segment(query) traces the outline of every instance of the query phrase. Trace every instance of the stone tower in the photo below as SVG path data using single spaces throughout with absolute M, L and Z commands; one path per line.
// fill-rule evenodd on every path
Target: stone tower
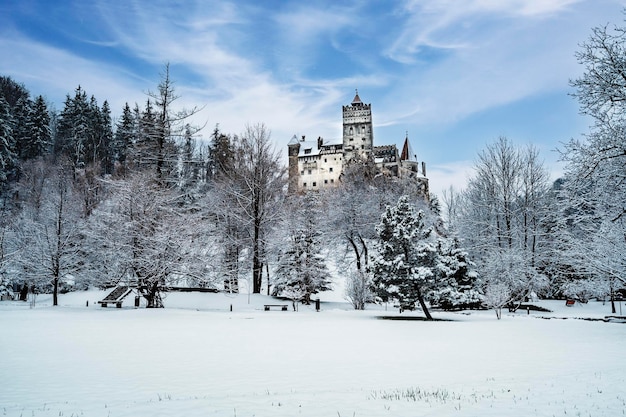
M 372 152 L 373 144 L 373 131 L 371 109 L 371 104 L 363 104 L 357 90 L 351 105 L 343 106 L 343 148 L 345 161 L 351 160 L 354 156 L 359 154 L 365 156 Z
M 298 191 L 298 186 L 299 172 L 298 159 L 300 147 L 300 143 L 295 135 L 294 135 L 288 144 L 288 176 L 289 180 L 288 185 L 288 191 L 290 194 L 294 193 Z

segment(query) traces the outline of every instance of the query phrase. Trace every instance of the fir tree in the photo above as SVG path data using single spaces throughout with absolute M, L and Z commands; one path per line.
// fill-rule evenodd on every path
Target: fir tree
M 14 122 L 8 102 L 5 100 L 3 96 L 0 96 L 0 189 L 7 185 L 7 183 L 15 177 L 18 165 L 17 155 L 15 151 L 15 141 L 13 135 L 13 130 Z
M 99 112 L 98 124 L 96 133 L 99 137 L 100 147 L 98 151 L 98 158 L 104 174 L 112 174 L 114 161 L 113 152 L 113 135 L 111 113 L 108 101 L 105 100 Z
M 376 229 L 378 237 L 378 255 L 374 257 L 372 264 L 375 288 L 378 293 L 384 298 L 393 298 L 398 300 L 401 306 L 413 306 L 418 301 L 427 318 L 431 321 L 432 317 L 425 303 L 426 296 L 436 283 L 436 275 L 435 270 L 437 258 L 436 246 L 433 241 L 432 229 L 425 226 L 423 211 L 418 211 L 410 204 L 407 196 L 402 196 L 395 206 L 387 206 Z
M 47 106 L 43 97 L 40 95 L 35 99 L 32 115 L 31 132 L 30 139 L 26 144 L 24 150 L 25 152 L 23 158 L 26 159 L 32 159 L 40 157 L 50 152 L 52 143 L 52 134 L 50 126 L 50 117 Z
M 281 294 L 286 295 L 295 300 L 300 300 L 306 304 L 310 304 L 311 295 L 330 289 L 330 277 L 324 258 L 321 253 L 321 235 L 316 224 L 318 212 L 315 197 L 311 195 L 303 197 L 293 197 L 290 203 L 290 213 L 291 219 L 288 223 L 289 243 L 279 256 L 279 265 L 276 271 L 277 277 L 273 291 L 275 295 Z
M 12 110 L 14 122 L 13 131 L 13 135 L 15 143 L 15 153 L 23 160 L 29 159 L 29 155 L 26 154 L 26 149 L 31 140 L 33 103 L 27 95 L 19 98 Z
M 118 163 L 124 167 L 126 163 L 126 159 L 130 148 L 134 141 L 135 137 L 135 120 L 132 112 L 127 102 L 123 110 L 122 115 L 116 126 L 116 130 L 111 147 L 113 163 Z

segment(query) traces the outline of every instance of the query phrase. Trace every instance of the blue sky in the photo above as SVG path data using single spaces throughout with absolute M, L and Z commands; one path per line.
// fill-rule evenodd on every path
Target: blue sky
M 196 123 L 207 124 L 206 137 L 217 122 L 225 133 L 240 133 L 247 123 L 266 123 L 278 148 L 283 150 L 293 134 L 336 139 L 341 136 L 341 106 L 350 103 L 357 88 L 362 101 L 372 104 L 375 144 L 401 143 L 407 131 L 418 160 L 426 161 L 432 189 L 437 192 L 450 186 L 463 187 L 477 153 L 500 136 L 506 136 L 518 145 L 535 144 L 555 176 L 560 172 L 556 150 L 563 142 L 587 132 L 590 121 L 579 115 L 568 82 L 584 70 L 573 56 L 594 26 L 623 23 L 622 0 L 446 0 L 264 1 L 260 0 L 216 1 L 109 0 L 105 1 L 5 0 L 0 5 L 0 73 L 25 84 L 34 96 L 42 94 L 60 110 L 64 100 L 79 84 L 101 102 L 108 99 L 115 117 L 125 102 L 144 104 L 147 91 L 156 89 L 164 63 L 169 61 L 181 107 L 203 106 Z

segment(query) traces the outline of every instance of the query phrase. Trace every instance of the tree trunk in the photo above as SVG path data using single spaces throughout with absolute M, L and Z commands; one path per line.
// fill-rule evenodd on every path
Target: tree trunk
M 420 290 L 418 288 L 417 292 L 418 300 L 421 307 L 428 321 L 429 320 L 433 320 L 433 319 L 427 307 L 423 297 Z
M 53 306 L 57 306 L 58 304 L 58 287 L 59 281 L 58 277 L 55 277 L 53 280 Z

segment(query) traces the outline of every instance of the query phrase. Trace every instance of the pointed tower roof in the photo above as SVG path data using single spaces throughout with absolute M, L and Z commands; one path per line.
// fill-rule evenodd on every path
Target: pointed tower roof
M 411 156 L 411 151 L 408 136 L 408 130 L 406 134 L 406 135 L 401 154 L 400 159 L 401 161 L 405 161 L 410 160 Z
M 299 144 L 299 142 L 297 136 L 296 137 L 295 133 L 289 142 L 288 145 L 295 145 Z
M 351 104 L 353 105 L 358 104 L 362 104 L 362 102 L 358 94 L 358 89 L 355 89 L 355 96 Z

